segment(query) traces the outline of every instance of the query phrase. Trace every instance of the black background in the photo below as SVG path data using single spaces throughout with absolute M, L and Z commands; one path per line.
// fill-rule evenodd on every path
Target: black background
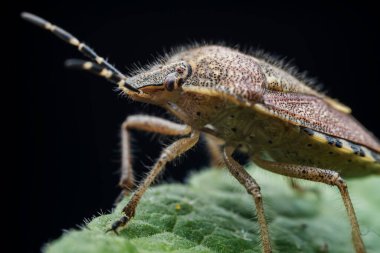
M 209 4 L 181 0 L 171 4 L 141 2 L 133 3 L 126 1 L 92 1 L 90 5 L 83 2 L 34 2 L 19 3 L 7 12 L 12 28 L 12 45 L 18 48 L 4 48 L 5 53 L 12 52 L 14 79 L 11 93 L 14 105 L 5 110 L 21 109 L 17 113 L 21 128 L 17 133 L 17 147 L 12 149 L 17 156 L 8 170 L 14 173 L 9 179 L 20 193 L 17 197 L 17 228 L 23 252 L 38 252 L 43 244 L 59 236 L 63 229 L 72 228 L 101 211 L 111 209 L 114 200 L 118 193 L 119 145 L 119 126 L 127 115 L 138 113 L 152 114 L 167 117 L 164 111 L 153 107 L 131 102 L 118 96 L 110 83 L 89 74 L 68 70 L 62 66 L 66 58 L 83 58 L 79 53 L 50 34 L 22 21 L 18 17 L 20 11 L 30 11 L 58 24 L 76 35 L 123 70 L 138 62 L 142 64 L 149 62 L 157 53 L 175 46 L 188 44 L 194 41 L 223 41 L 232 46 L 259 47 L 291 59 L 302 70 L 308 70 L 311 77 L 318 77 L 328 94 L 351 106 L 354 116 L 379 137 L 379 66 L 379 26 L 376 9 L 363 3 L 330 2 L 325 4 L 261 2 L 241 3 L 237 2 Z M 150 134 L 137 133 L 134 134 L 135 172 L 139 179 L 158 155 L 163 143 L 168 143 L 171 139 L 159 139 Z M 183 180 L 190 170 L 199 169 L 207 164 L 207 156 L 203 143 L 177 162 L 177 167 L 170 166 L 164 176 L 165 181 Z

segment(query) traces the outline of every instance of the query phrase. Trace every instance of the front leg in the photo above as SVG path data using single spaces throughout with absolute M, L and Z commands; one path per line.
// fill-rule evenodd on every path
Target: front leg
M 224 162 L 226 163 L 227 167 L 232 175 L 246 188 L 247 192 L 253 196 L 256 207 L 257 213 L 258 222 L 260 227 L 260 232 L 262 244 L 262 248 L 264 253 L 268 253 L 272 252 L 269 236 L 268 227 L 267 223 L 265 218 L 263 205 L 262 198 L 259 186 L 255 180 L 238 162 L 233 159 L 232 154 L 234 150 L 229 147 L 225 147 L 223 154 Z
M 364 244 L 361 235 L 359 226 L 353 206 L 348 192 L 347 185 L 337 172 L 330 170 L 311 167 L 306 166 L 272 162 L 261 159 L 257 154 L 253 159 L 256 164 L 261 167 L 272 172 L 294 178 L 298 178 L 318 182 L 320 182 L 338 187 L 351 223 L 352 235 L 353 242 L 356 252 L 357 253 L 364 253 L 366 252 Z
M 134 129 L 174 136 L 185 135 L 190 134 L 191 130 L 190 126 L 178 124 L 164 119 L 152 116 L 142 115 L 133 115 L 127 117 L 121 127 L 122 151 L 121 172 L 121 176 L 119 186 L 123 189 L 123 193 L 128 194 L 134 185 L 134 179 L 133 172 L 131 164 L 131 152 L 130 143 L 129 130 Z
M 166 164 L 182 154 L 188 150 L 192 147 L 198 142 L 199 138 L 199 133 L 195 131 L 192 131 L 191 136 L 183 138 L 176 141 L 169 146 L 164 149 L 161 154 L 159 158 L 144 180 L 133 194 L 127 205 L 123 208 L 124 216 L 115 222 L 113 224 L 109 231 L 113 231 L 117 233 L 117 231 L 126 226 L 129 220 L 134 216 L 136 208 L 141 198 L 147 189 L 152 183 L 164 168 Z

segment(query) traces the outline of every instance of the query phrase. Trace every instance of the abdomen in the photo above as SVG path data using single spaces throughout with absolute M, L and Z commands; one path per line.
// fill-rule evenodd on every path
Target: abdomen
M 295 127 L 293 133 L 288 135 L 280 147 L 266 150 L 273 160 L 280 162 L 310 166 L 337 171 L 341 176 L 346 178 L 351 177 L 360 177 L 375 174 L 380 174 L 380 154 L 366 147 L 335 137 L 330 136 L 307 128 L 299 127 Z

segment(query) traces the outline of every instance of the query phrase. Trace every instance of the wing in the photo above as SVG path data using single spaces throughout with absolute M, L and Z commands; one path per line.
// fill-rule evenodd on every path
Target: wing
M 375 136 L 357 121 L 352 115 L 345 112 L 334 107 L 323 98 L 316 97 L 316 96 L 298 93 L 271 91 L 252 92 L 248 94 L 233 95 L 226 89 L 222 89 L 207 87 L 198 87 L 191 86 L 182 88 L 186 92 L 210 96 L 225 99 L 235 104 L 247 107 L 254 107 L 258 110 L 286 121 L 292 124 L 307 127 L 326 134 L 344 139 L 367 147 L 380 153 L 380 143 Z
M 375 136 L 357 121 L 354 117 L 349 114 L 344 113 L 331 106 L 324 99 L 309 95 L 297 93 L 286 93 L 274 91 L 266 91 L 263 96 L 263 103 L 261 107 L 268 112 L 277 117 L 287 121 L 293 124 L 304 126 L 333 136 L 342 138 L 360 144 L 377 151 L 380 152 L 380 143 Z
M 263 85 L 265 89 L 275 91 L 280 91 L 286 93 L 297 93 L 315 96 L 321 98 L 331 106 L 340 111 L 348 114 L 351 113 L 351 109 L 347 106 L 335 99 L 330 98 L 324 94 L 312 88 L 314 81 L 310 79 L 308 79 L 303 75 L 296 72 L 295 68 L 287 66 L 281 62 L 277 62 L 274 58 L 272 60 L 270 56 L 265 56 L 265 59 L 255 59 L 259 62 L 260 66 L 266 77 L 266 81 Z

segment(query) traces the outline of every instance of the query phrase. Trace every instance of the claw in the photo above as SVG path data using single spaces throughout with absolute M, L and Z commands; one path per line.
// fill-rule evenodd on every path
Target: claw
M 126 216 L 124 216 L 122 217 L 118 220 L 113 223 L 110 229 L 106 230 L 105 234 L 106 233 L 113 231 L 116 235 L 120 235 L 119 234 L 117 230 L 119 228 L 125 225 L 129 220 L 130 219 Z
M 119 235 L 119 234 L 116 229 L 111 228 L 109 229 L 108 229 L 104 232 L 106 233 L 113 232 L 117 235 Z

